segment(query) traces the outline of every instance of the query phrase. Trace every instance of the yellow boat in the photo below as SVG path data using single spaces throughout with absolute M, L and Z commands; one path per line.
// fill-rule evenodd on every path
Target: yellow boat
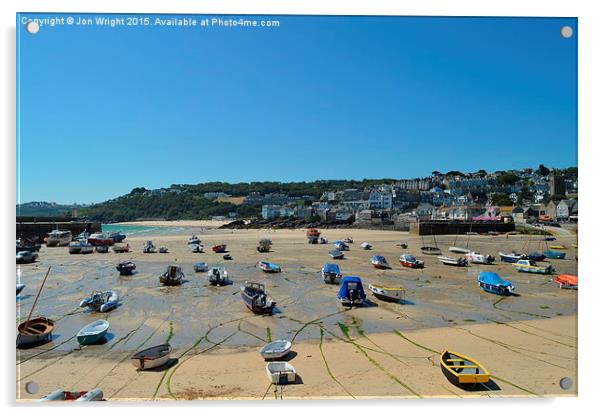
M 568 248 L 564 245 L 550 245 L 550 248 L 553 249 L 566 249 Z
M 385 301 L 399 301 L 404 299 L 405 293 L 405 288 L 400 286 L 396 287 L 388 287 L 376 284 L 369 284 L 369 290 L 378 298 Z
M 452 383 L 457 386 L 468 389 L 476 387 L 477 384 L 481 384 L 489 382 L 490 378 L 490 373 L 479 363 L 475 360 L 455 352 L 444 350 L 440 356 L 440 366 L 443 373 L 448 379 Z

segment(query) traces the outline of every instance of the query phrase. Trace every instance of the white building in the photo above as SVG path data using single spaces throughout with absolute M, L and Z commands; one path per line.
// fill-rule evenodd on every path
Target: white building
M 391 209 L 393 206 L 393 194 L 386 192 L 374 191 L 370 193 L 368 202 L 371 208 L 380 209 Z
M 273 219 L 279 217 L 287 217 L 294 216 L 295 210 L 291 208 L 285 206 L 271 205 L 262 205 L 262 219 Z

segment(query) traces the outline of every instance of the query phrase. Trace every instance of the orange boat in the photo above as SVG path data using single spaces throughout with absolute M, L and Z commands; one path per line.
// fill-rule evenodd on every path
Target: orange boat
M 578 287 L 578 276 L 569 274 L 563 274 L 556 276 L 552 281 L 558 284 L 560 288 L 569 289 L 577 289 Z
M 306 232 L 306 236 L 309 238 L 318 238 L 320 235 L 321 234 L 318 229 L 314 228 L 309 228 Z

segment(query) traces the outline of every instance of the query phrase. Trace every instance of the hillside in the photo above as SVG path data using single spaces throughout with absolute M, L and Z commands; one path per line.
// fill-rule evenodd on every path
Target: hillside
M 16 206 L 16 216 L 33 216 L 40 217 L 59 216 L 63 216 L 71 213 L 72 205 L 62 205 L 46 202 L 27 202 L 29 203 L 20 204 Z

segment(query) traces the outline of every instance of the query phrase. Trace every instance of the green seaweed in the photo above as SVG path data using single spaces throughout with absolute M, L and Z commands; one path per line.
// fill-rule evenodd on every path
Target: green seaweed
M 271 329 L 268 327 L 266 327 L 266 338 L 268 343 L 271 342 L 272 342 L 272 338 Z
M 350 339 L 349 332 L 349 327 L 340 321 L 337 323 L 340 329 L 344 336 L 348 339 Z

